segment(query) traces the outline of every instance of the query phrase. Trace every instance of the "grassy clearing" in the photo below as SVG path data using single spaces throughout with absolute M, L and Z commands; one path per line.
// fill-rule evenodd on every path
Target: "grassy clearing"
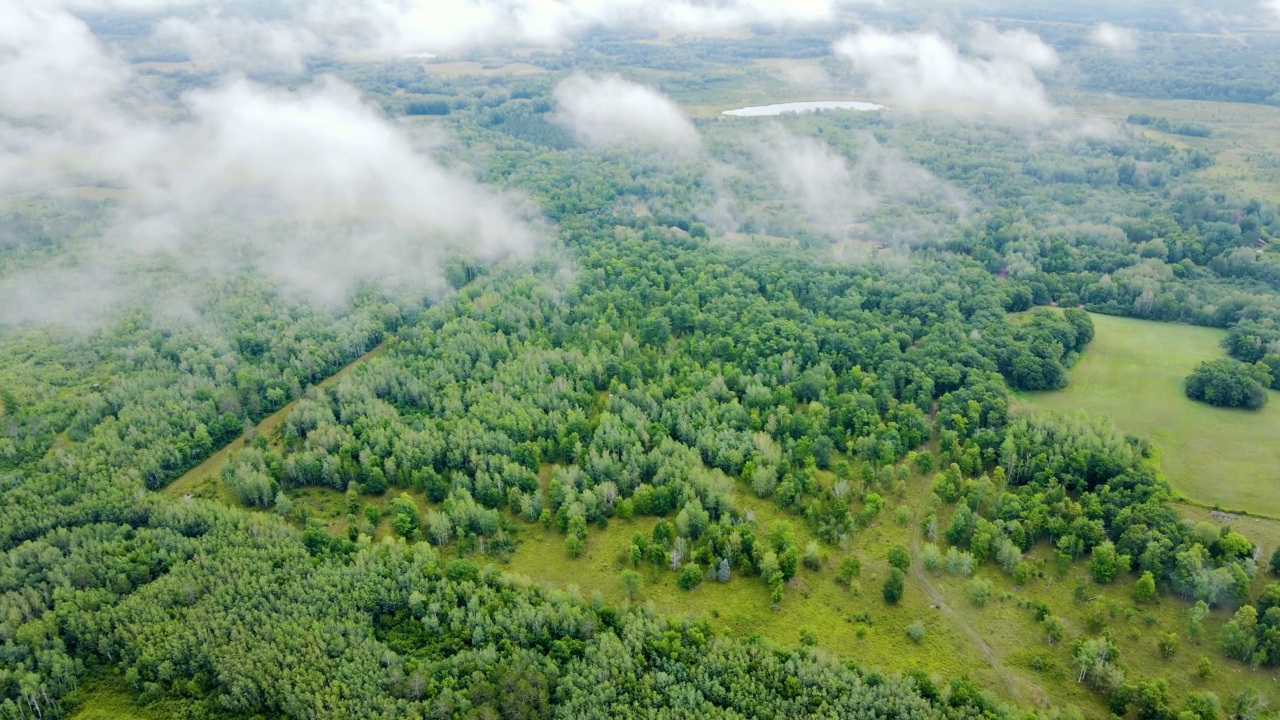
M 1272 402 L 1259 412 L 1217 408 L 1188 400 L 1181 389 L 1184 377 L 1201 361 L 1226 355 L 1218 344 L 1224 333 L 1219 330 L 1098 315 L 1092 315 L 1097 329 L 1096 338 L 1070 373 L 1070 385 L 1062 391 L 1020 394 L 1013 409 L 1020 414 L 1047 411 L 1068 414 L 1080 411 L 1112 418 L 1122 430 L 1151 440 L 1157 448 L 1161 468 L 1177 491 L 1200 504 L 1247 510 L 1256 514 L 1280 516 L 1280 443 L 1280 394 L 1272 393 Z
M 1200 150 L 1214 157 L 1213 165 L 1196 173 L 1196 177 L 1212 182 L 1218 188 L 1230 188 L 1249 197 L 1273 197 L 1280 193 L 1280 108 L 1256 105 L 1201 101 L 1142 99 L 1088 93 L 1079 98 L 1081 112 L 1101 116 L 1120 123 L 1133 113 L 1167 117 L 1172 121 L 1191 122 L 1210 126 L 1213 134 L 1208 138 L 1194 138 L 1163 133 L 1151 128 L 1129 127 L 1155 140 L 1180 147 Z
M 76 710 L 67 716 L 70 720 L 173 720 L 186 717 L 184 701 L 169 700 L 143 705 L 118 673 L 113 670 L 102 669 L 91 672 L 83 679 L 74 693 L 67 700 L 69 706 L 75 706 Z

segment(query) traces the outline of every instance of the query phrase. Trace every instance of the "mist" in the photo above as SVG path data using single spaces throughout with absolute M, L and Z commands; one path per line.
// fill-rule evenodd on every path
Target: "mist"
M 186 275 L 252 269 L 319 303 L 340 303 L 359 284 L 372 282 L 389 289 L 439 285 L 443 261 L 455 252 L 486 262 L 531 251 L 547 233 L 530 201 L 480 184 L 466 167 L 446 167 L 435 156 L 450 143 L 448 137 L 411 135 L 341 81 L 325 77 L 290 90 L 271 88 L 235 76 L 182 96 L 175 117 L 154 111 L 133 94 L 131 71 L 91 34 L 85 24 L 65 11 L 0 2 L 0 189 L 9 194 L 32 194 L 71 188 L 109 188 L 115 191 L 99 237 L 78 253 L 78 261 L 0 280 L 0 320 L 8 323 L 92 314 L 141 289 L 130 272 L 137 267 L 159 264 Z
M 898 109 L 920 112 L 938 112 L 964 117 L 1002 121 L 1042 123 L 1052 120 L 1057 113 L 1037 73 L 1055 69 L 1059 62 L 1056 51 L 1032 33 L 1022 30 L 1003 32 L 979 22 L 968 39 L 967 51 L 955 41 L 933 31 L 895 33 L 867 27 L 836 42 L 834 53 L 849 62 L 869 92 Z
M 398 57 L 424 53 L 445 54 L 503 46 L 560 47 L 582 33 L 597 27 L 658 27 L 684 33 L 723 31 L 755 25 L 788 26 L 832 21 L 841 0 L 348 0 L 285 0 L 256 4 L 232 4 L 193 0 L 182 17 L 168 18 L 157 28 L 156 38 L 159 43 L 183 49 L 193 57 L 241 66 L 301 69 L 305 57 L 324 54 L 363 57 Z M 112 2 L 108 0 L 74 0 L 78 2 Z
M 1134 53 L 1138 47 L 1138 42 L 1136 34 L 1133 30 L 1113 25 L 1109 23 L 1101 23 L 1093 28 L 1089 36 L 1089 41 L 1096 46 L 1118 55 L 1126 55 Z
M 594 148 L 627 147 L 643 147 L 656 148 L 682 155 L 692 155 L 699 151 L 701 143 L 697 130 L 674 101 L 652 88 L 611 75 L 596 77 L 576 73 L 560 83 L 553 92 L 557 107 L 552 120 L 569 130 L 581 143 Z

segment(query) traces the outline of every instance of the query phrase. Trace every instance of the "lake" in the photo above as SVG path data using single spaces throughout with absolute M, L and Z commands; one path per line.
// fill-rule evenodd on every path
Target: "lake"
M 748 107 L 724 111 L 724 115 L 743 117 L 751 117 L 774 116 L 791 112 L 810 112 L 820 110 L 851 110 L 865 112 L 888 109 L 884 105 L 860 101 L 810 101 L 806 102 L 794 102 Z

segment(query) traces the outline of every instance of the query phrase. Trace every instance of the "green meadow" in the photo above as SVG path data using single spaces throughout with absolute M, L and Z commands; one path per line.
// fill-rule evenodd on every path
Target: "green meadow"
M 1217 408 L 1189 400 L 1182 391 L 1182 380 L 1200 361 L 1227 356 L 1218 344 L 1224 334 L 1222 330 L 1095 315 L 1096 337 L 1070 373 L 1070 384 L 1062 391 L 1019 394 L 1014 412 L 1088 413 L 1093 416 L 1108 416 L 1123 430 L 1153 442 L 1162 468 L 1175 490 L 1195 503 L 1280 517 L 1280 402 L 1273 391 L 1271 403 L 1258 412 Z

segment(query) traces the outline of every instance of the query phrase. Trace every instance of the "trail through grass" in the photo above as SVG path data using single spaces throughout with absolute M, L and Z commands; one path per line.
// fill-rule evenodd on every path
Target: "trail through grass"
M 1107 316 L 1094 314 L 1096 337 L 1070 375 L 1070 385 L 1062 391 L 1020 394 L 1014 410 L 1021 414 L 1049 411 L 1065 414 L 1080 412 L 1111 417 L 1121 429 L 1154 442 L 1161 467 L 1175 489 L 1192 500 L 1212 506 L 1280 517 L 1280 406 L 1280 393 L 1271 392 L 1271 402 L 1259 412 L 1211 407 L 1188 399 L 1183 392 L 1183 380 L 1200 361 L 1227 356 L 1218 344 L 1224 334 L 1222 330 Z

